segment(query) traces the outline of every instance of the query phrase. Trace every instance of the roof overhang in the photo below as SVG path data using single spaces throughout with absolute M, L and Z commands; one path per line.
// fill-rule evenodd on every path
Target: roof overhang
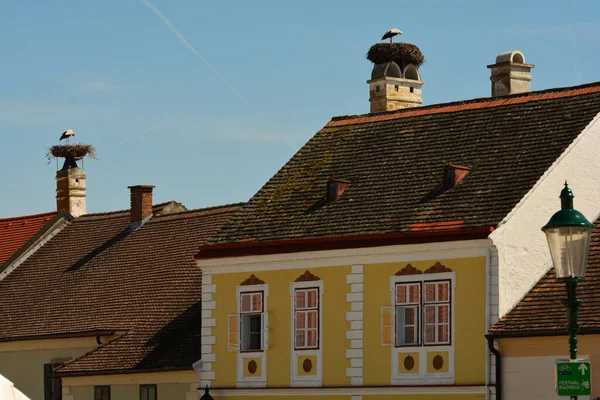
M 486 227 L 462 229 L 402 232 L 379 234 L 313 238 L 290 240 L 256 242 L 252 241 L 207 245 L 201 246 L 199 252 L 194 256 L 194 260 L 200 260 L 220 258 L 252 256 L 326 250 L 333 250 L 353 248 L 360 248 L 407 244 L 412 244 L 466 240 L 486 239 L 494 229 L 491 225 Z

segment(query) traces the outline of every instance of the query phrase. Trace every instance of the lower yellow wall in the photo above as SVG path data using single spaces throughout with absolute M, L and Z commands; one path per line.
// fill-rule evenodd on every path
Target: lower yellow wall
M 80 338 L 78 339 L 67 339 L 36 341 L 28 341 L 4 343 L 0 346 L 0 374 L 13 382 L 16 387 L 32 400 L 44 399 L 44 364 L 49 363 L 54 359 L 61 358 L 76 358 L 97 347 L 95 338 Z
M 350 381 L 346 376 L 346 353 L 347 344 L 345 339 L 346 323 L 346 312 L 351 310 L 346 300 L 346 276 L 350 271 L 350 266 L 326 267 L 310 270 L 323 280 L 324 287 L 323 300 L 323 386 L 340 386 L 349 385 Z M 255 272 L 255 275 L 269 285 L 268 309 L 269 317 L 269 349 L 267 353 L 267 386 L 272 387 L 289 387 L 291 374 L 291 307 L 290 284 L 307 269 L 291 269 Z M 216 380 L 211 384 L 215 387 L 235 387 L 237 380 L 236 370 L 237 360 L 237 353 L 228 351 L 227 345 L 228 331 L 227 315 L 237 313 L 236 287 L 251 275 L 249 271 L 244 273 L 219 274 L 213 275 L 213 281 L 218 287 L 214 297 L 217 305 L 215 312 L 216 326 L 213 333 L 216 337 L 215 351 L 217 360 L 215 364 Z
M 478 400 L 485 399 L 485 394 L 393 394 L 385 395 L 362 395 L 362 400 L 447 400 Z M 301 400 L 312 397 L 327 400 L 351 400 L 351 395 L 325 395 L 321 394 L 317 395 L 276 396 L 262 394 L 259 396 L 250 396 L 246 397 L 236 396 L 227 396 L 227 397 L 215 395 L 213 399 L 225 398 L 229 400 L 269 399 L 270 400 Z
M 157 395 L 158 399 L 173 400 L 188 400 L 192 399 L 197 400 L 199 395 L 195 388 L 197 384 L 192 388 L 190 384 L 157 384 Z M 129 384 L 127 385 L 111 385 L 111 400 L 139 400 L 139 385 Z M 63 393 L 63 400 L 94 400 L 94 386 L 78 386 L 71 387 L 68 394 Z
M 455 385 L 485 384 L 486 354 L 485 334 L 487 330 L 486 321 L 486 257 L 471 258 L 409 262 L 415 268 L 423 272 L 438 261 L 455 272 L 456 276 L 454 329 L 455 333 L 453 340 L 455 348 Z M 389 385 L 391 372 L 391 355 L 392 347 L 381 346 L 381 307 L 391 306 L 390 277 L 407 265 L 403 263 L 372 264 L 364 266 L 364 288 L 365 292 L 364 315 L 364 341 L 365 345 L 364 358 L 364 385 Z

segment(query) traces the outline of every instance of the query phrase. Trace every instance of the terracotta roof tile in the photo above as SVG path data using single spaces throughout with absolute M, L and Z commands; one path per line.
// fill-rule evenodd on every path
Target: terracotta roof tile
M 557 281 L 552 267 L 517 305 L 489 330 L 491 334 L 499 336 L 532 336 L 544 334 L 566 334 L 567 318 L 565 308 L 560 301 L 567 298 L 565 284 Z M 590 245 L 586 280 L 578 284 L 577 297 L 585 300 L 580 309 L 579 315 L 580 333 L 600 333 L 600 220 L 596 220 Z
M 48 213 L 0 219 L 0 267 L 7 261 L 25 245 L 50 221 L 59 213 L 55 211 Z
M 158 362 L 141 363 L 142 359 L 166 359 L 168 354 L 179 351 L 178 356 L 169 358 L 169 368 L 191 368 L 188 357 L 200 358 L 200 352 L 191 347 L 186 350 L 169 341 L 169 337 L 195 335 L 199 329 L 200 310 L 197 304 L 201 296 L 201 273 L 192 259 L 197 248 L 218 230 L 238 210 L 239 205 L 224 206 L 155 216 L 136 231 L 129 231 L 129 211 L 84 215 L 75 219 L 0 283 L 3 300 L 0 304 L 0 340 L 18 340 L 22 338 L 80 335 L 95 331 L 126 331 L 124 337 L 69 365 L 68 371 L 114 370 L 148 368 L 152 365 L 165 365 Z
M 252 237 L 257 242 L 270 242 L 355 235 L 369 235 L 445 229 L 459 230 L 497 226 L 600 111 L 600 82 L 590 85 L 400 110 L 392 112 L 335 118 L 306 143 L 253 197 L 204 249 L 209 249 L 211 244 L 237 243 Z M 472 170 L 455 188 L 444 191 L 442 186 L 444 169 L 448 164 L 469 165 Z M 332 177 L 353 182 L 338 200 L 325 202 L 326 182 Z

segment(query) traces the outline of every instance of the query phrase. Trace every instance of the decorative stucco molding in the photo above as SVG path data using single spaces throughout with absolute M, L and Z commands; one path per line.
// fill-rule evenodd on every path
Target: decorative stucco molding
M 441 273 L 452 272 L 452 269 L 449 268 L 443 265 L 439 262 L 436 262 L 436 264 L 425 271 L 426 274 L 431 273 Z
M 309 272 L 311 271 L 306 270 L 304 273 L 295 279 L 295 282 L 300 282 L 317 281 L 321 279 L 317 276 L 311 273 Z
M 262 280 L 258 278 L 253 274 L 248 278 L 239 284 L 241 285 L 239 286 L 259 285 L 264 284 L 266 283 Z
M 407 264 L 404 268 L 398 271 L 395 275 L 397 276 L 408 275 L 420 274 L 424 273 L 422 271 L 417 269 L 410 264 Z

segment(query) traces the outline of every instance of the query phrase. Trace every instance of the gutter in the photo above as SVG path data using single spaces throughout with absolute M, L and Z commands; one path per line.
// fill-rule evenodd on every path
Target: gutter
M 494 354 L 496 363 L 495 364 L 495 385 L 496 391 L 495 400 L 502 400 L 502 358 L 501 354 L 498 349 L 495 348 L 494 344 L 494 340 L 495 340 L 494 336 L 486 335 L 489 350 Z
M 289 253 L 312 251 L 371 247 L 406 244 L 416 244 L 430 242 L 438 242 L 462 240 L 485 239 L 495 229 L 491 225 L 486 227 L 462 229 L 401 232 L 381 234 L 372 234 L 339 236 L 270 241 L 257 241 L 250 239 L 233 243 L 209 244 L 201 246 L 198 253 L 194 256 L 194 260 L 259 255 Z

